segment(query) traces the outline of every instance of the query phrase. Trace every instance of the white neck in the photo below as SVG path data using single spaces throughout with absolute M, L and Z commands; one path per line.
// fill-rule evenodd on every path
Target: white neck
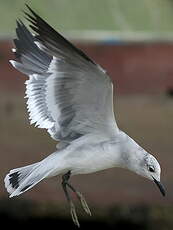
M 113 142 L 112 141 L 111 151 L 115 153 L 115 158 L 116 166 L 123 167 L 121 168 L 126 168 L 133 171 L 137 172 L 141 161 L 144 157 L 144 155 L 145 155 L 149 154 L 141 147 L 130 137 L 125 133 L 121 131 L 120 132 L 118 138 L 118 139 Z

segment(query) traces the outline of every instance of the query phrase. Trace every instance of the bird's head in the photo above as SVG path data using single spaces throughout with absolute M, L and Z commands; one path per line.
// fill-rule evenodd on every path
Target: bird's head
M 165 189 L 163 185 L 161 184 L 160 179 L 161 169 L 160 165 L 155 157 L 149 153 L 141 147 L 131 138 L 123 132 L 121 131 L 120 135 L 118 136 L 121 138 L 120 141 L 121 156 L 120 167 L 126 168 L 154 182 L 158 187 L 163 196 L 165 196 Z
M 158 187 L 163 196 L 165 196 L 165 189 L 163 185 L 161 184 L 160 179 L 161 169 L 160 165 L 154 156 L 148 153 L 146 154 L 144 154 L 142 158 L 138 161 L 139 164 L 137 168 L 136 169 L 136 173 L 149 179 L 153 181 Z

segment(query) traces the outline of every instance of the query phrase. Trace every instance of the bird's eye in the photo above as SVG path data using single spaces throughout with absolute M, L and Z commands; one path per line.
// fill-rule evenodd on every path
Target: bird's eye
M 148 165 L 148 170 L 151 172 L 155 172 L 155 170 L 154 166 L 150 165 L 149 167 Z

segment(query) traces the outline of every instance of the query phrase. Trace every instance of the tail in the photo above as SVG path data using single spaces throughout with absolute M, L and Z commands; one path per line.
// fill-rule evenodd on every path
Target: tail
M 41 162 L 37 162 L 39 163 L 32 164 L 24 167 L 14 169 L 9 172 L 6 176 L 4 180 L 6 189 L 10 195 L 10 198 L 14 196 L 17 196 L 30 189 L 31 188 L 47 176 L 48 174 L 43 168 Z

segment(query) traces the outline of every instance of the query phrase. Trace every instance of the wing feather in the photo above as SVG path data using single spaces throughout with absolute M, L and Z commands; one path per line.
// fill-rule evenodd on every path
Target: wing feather
M 26 83 L 26 89 L 27 105 L 30 121 L 40 128 L 46 128 L 53 139 L 69 142 L 86 134 L 93 133 L 97 133 L 101 135 L 105 134 L 110 136 L 115 135 L 118 129 L 115 121 L 113 109 L 113 86 L 110 79 L 104 70 L 81 51 L 74 46 L 45 22 L 42 18 L 35 13 L 32 9 L 28 7 L 32 15 L 26 13 L 27 18 L 31 23 L 30 27 L 37 33 L 33 36 L 21 21 L 17 21 L 17 27 L 16 31 L 17 37 L 14 41 L 16 49 L 13 49 L 19 62 L 11 61 L 12 65 L 20 71 L 30 76 Z

